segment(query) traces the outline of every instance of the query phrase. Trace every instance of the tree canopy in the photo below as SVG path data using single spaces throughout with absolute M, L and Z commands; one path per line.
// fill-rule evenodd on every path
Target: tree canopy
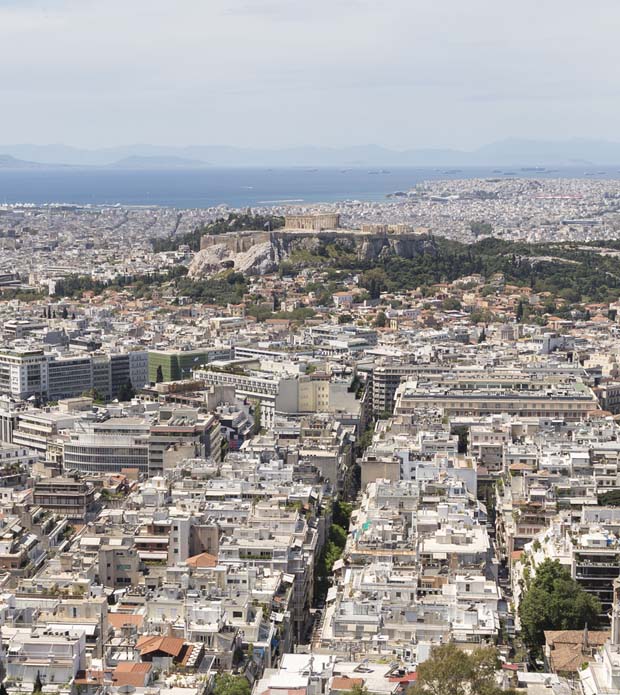
M 345 691 L 344 695 L 369 695 L 369 690 L 363 685 L 355 684 L 347 691 Z
M 607 491 L 598 495 L 598 504 L 602 506 L 610 506 L 615 507 L 620 506 L 620 490 L 615 489 Z
M 584 628 L 586 624 L 590 627 L 597 627 L 601 610 L 600 602 L 585 590 L 572 578 L 569 570 L 557 561 L 545 560 L 536 569 L 535 577 L 531 580 L 519 607 L 519 613 L 523 642 L 536 655 L 540 655 L 545 639 L 544 630 L 571 630 Z
M 496 649 L 490 647 L 478 648 L 469 653 L 462 650 L 453 643 L 448 643 L 433 648 L 429 659 L 419 665 L 417 671 L 417 679 L 414 685 L 409 688 L 406 695 L 499 695 L 511 691 L 503 691 L 496 682 L 495 673 L 499 665 Z
M 251 690 L 249 682 L 244 676 L 225 673 L 216 675 L 215 687 L 213 691 L 214 695 L 250 695 Z

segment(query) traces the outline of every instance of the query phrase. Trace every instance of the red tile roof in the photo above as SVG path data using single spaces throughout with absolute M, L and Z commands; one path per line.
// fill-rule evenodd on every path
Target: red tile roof
M 131 613 L 110 612 L 108 615 L 108 621 L 111 627 L 115 629 L 121 629 L 125 626 L 133 626 L 142 627 L 144 620 L 144 616 Z
M 364 678 L 351 678 L 345 675 L 346 676 L 337 676 L 333 677 L 331 685 L 332 690 L 349 690 L 356 686 L 362 687 L 364 684 Z
M 188 558 L 185 561 L 188 566 L 193 567 L 216 567 L 218 562 L 218 557 L 211 554 L 205 552 Z
M 140 638 L 136 644 L 136 648 L 140 651 L 141 656 L 160 651 L 168 654 L 174 657 L 178 657 L 182 650 L 185 644 L 184 639 L 166 636 L 147 635 Z

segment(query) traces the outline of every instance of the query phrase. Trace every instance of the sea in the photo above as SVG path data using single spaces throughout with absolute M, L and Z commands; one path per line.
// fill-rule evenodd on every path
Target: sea
M 300 167 L 278 168 L 217 168 L 161 170 L 139 170 L 83 168 L 0 170 L 0 204 L 52 204 L 146 206 L 157 206 L 179 208 L 204 208 L 224 205 L 235 208 L 344 201 L 386 201 L 388 195 L 400 191 L 405 192 L 424 181 L 481 178 L 553 178 L 620 179 L 620 167 L 581 167 L 548 168 L 498 168 L 470 167 L 454 169 L 422 167 L 356 168 L 320 168 Z

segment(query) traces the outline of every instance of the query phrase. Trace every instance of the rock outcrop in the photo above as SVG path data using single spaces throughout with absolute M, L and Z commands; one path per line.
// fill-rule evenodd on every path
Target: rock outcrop
M 210 235 L 203 237 L 200 250 L 195 256 L 189 268 L 189 276 L 193 278 L 206 277 L 229 267 L 249 275 L 260 275 L 277 271 L 281 263 L 293 259 L 304 252 L 312 254 L 318 253 L 322 245 L 335 244 L 348 254 L 355 253 L 360 261 L 373 261 L 392 256 L 413 258 L 421 254 L 436 254 L 436 244 L 430 235 L 417 233 L 368 233 L 352 230 L 343 230 L 322 232 L 278 231 L 235 232 L 219 235 Z

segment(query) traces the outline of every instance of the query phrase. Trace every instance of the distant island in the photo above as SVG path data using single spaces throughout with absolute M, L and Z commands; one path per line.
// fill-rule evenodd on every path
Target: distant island
M 581 166 L 620 166 L 620 143 L 590 139 L 576 139 L 552 141 L 515 139 L 507 139 L 485 145 L 470 151 L 454 149 L 428 148 L 396 150 L 372 144 L 334 148 L 317 146 L 304 146 L 276 149 L 202 145 L 166 146 L 142 144 L 96 149 L 84 149 L 63 145 L 36 145 L 30 144 L 0 145 L 3 168 L 24 168 L 37 165 L 107 167 L 134 169 L 178 168 L 201 168 L 206 166 L 237 167 L 364 167 L 379 168 L 388 166 L 453 168 L 484 166 L 518 167 Z
M 206 162 L 194 159 L 172 156 L 143 156 L 135 155 L 121 159 L 107 166 L 110 168 L 127 169 L 191 169 L 203 168 L 210 165 Z
M 52 166 L 65 167 L 68 165 L 50 165 L 43 163 L 22 160 L 9 155 L 0 154 L 0 169 L 17 169 L 21 170 L 28 169 L 48 169 Z
M 106 165 L 105 168 L 112 169 L 135 170 L 147 170 L 162 169 L 166 170 L 177 169 L 198 169 L 210 166 L 206 162 L 194 159 L 171 156 L 140 156 L 136 155 L 124 158 Z M 60 168 L 67 169 L 82 167 L 95 168 L 102 165 L 84 164 L 70 164 L 54 162 L 40 162 L 21 159 L 5 154 L 0 154 L 0 169 L 17 170 L 26 170 L 30 169 L 45 170 Z

